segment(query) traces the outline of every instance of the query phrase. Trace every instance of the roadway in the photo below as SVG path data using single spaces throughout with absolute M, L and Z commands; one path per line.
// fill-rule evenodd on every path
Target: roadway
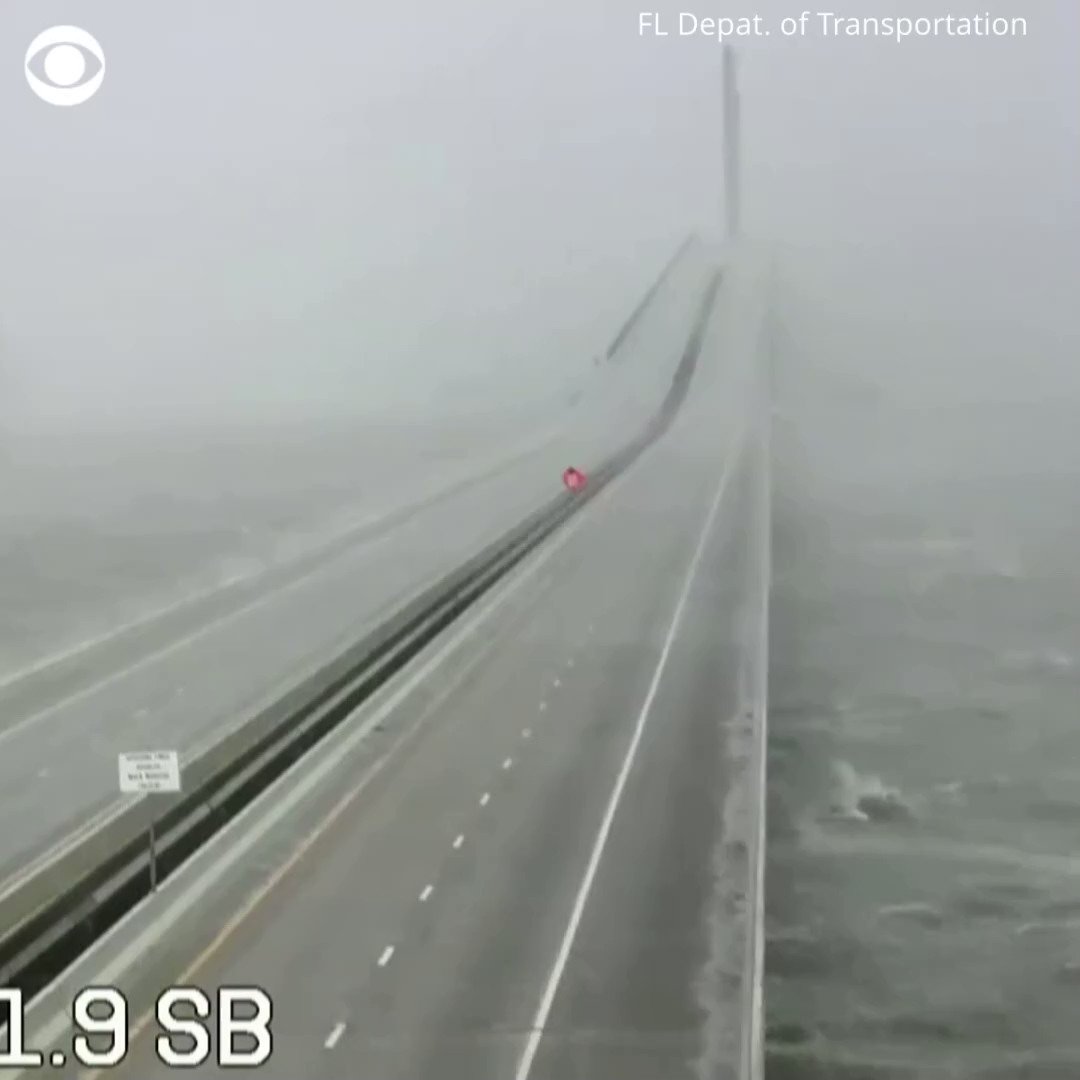
M 752 694 L 763 550 L 755 427 L 713 400 L 706 429 L 699 408 L 518 569 L 478 613 L 470 614 L 259 802 L 52 988 L 27 1023 L 31 1047 L 69 1046 L 64 1003 L 79 986 L 106 983 L 123 989 L 136 1016 L 169 984 L 260 986 L 274 999 L 274 1051 L 259 1073 L 265 1077 L 556 1080 L 732 1075 L 741 1005 L 732 917 L 746 884 L 742 824 L 729 819 L 725 802 L 743 762 L 734 756 Z M 137 1032 L 125 1063 L 109 1075 L 154 1078 L 172 1074 L 156 1059 L 153 1022 Z
M 657 407 L 683 348 L 700 294 L 703 263 L 699 257 L 678 273 L 628 340 L 623 364 L 596 381 L 561 430 L 506 466 L 443 499 L 425 503 L 391 529 L 370 531 L 358 543 L 342 545 L 294 573 L 271 576 L 218 606 L 204 606 L 166 628 L 118 641 L 99 670 L 88 670 L 79 684 L 59 694 L 50 683 L 28 690 L 9 685 L 0 725 L 0 813 L 21 825 L 0 835 L 0 891 L 14 886 L 39 864 L 84 835 L 123 804 L 116 793 L 116 754 L 123 749 L 177 748 L 185 759 L 193 756 L 332 653 L 361 636 L 404 599 L 448 571 L 560 490 L 560 473 L 568 462 L 592 466 L 631 437 Z
M 474 458 L 436 475 L 429 462 L 426 473 L 418 473 L 422 462 L 390 460 L 385 464 L 396 480 L 392 491 L 384 479 L 382 490 L 368 491 L 362 514 L 353 506 L 351 515 L 318 531 L 313 526 L 307 539 L 281 538 L 282 553 L 261 560 L 249 555 L 232 555 L 232 565 L 244 567 L 231 573 L 211 564 L 211 584 L 188 582 L 166 602 L 153 603 L 145 598 L 131 618 L 103 615 L 106 629 L 70 640 L 0 680 L 0 726 L 15 727 L 19 718 L 61 701 L 260 598 L 301 579 L 328 562 L 393 529 L 410 516 L 519 465 L 565 433 L 566 417 L 561 423 L 511 447 L 475 447 Z

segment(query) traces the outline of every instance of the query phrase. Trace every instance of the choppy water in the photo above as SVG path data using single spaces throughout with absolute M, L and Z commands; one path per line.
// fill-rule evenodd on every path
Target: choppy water
M 861 420 L 835 424 L 837 406 L 802 402 L 797 422 L 781 421 L 772 628 L 767 990 L 770 1080 L 892 1080 L 943 1078 L 1080 1078 L 1080 471 L 1072 408 L 978 409 L 927 417 L 868 407 Z

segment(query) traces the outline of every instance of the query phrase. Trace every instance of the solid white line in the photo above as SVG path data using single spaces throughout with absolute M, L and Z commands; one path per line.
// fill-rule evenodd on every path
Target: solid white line
M 480 800 L 480 806 L 483 807 L 487 805 L 490 800 L 490 793 L 486 792 L 482 796 Z
M 325 1049 L 333 1049 L 341 1038 L 346 1028 L 345 1022 L 338 1022 L 328 1035 L 324 1043 Z
M 217 850 L 217 858 L 182 890 L 179 875 L 163 886 L 179 890 L 174 901 L 87 981 L 85 985 L 114 985 L 173 929 L 247 853 L 331 775 L 363 740 L 454 654 L 462 642 L 476 633 L 483 624 L 529 581 L 581 530 L 597 508 L 607 503 L 632 474 L 632 469 L 614 479 L 588 508 L 547 546 L 537 550 L 534 563 L 524 563 L 521 572 L 499 589 L 496 595 L 393 691 L 364 723 L 336 745 L 334 755 L 326 755 L 314 766 L 305 754 L 212 840 L 210 846 L 193 854 L 180 872 Z M 127 914 L 85 953 L 27 1003 L 27 1014 L 74 970 L 105 949 L 154 898 L 149 897 Z M 35 1030 L 33 1045 L 53 1045 L 71 1026 L 70 1009 L 60 1009 Z M 387 753 L 370 768 L 361 782 L 364 786 L 379 773 L 391 756 Z M 257 889 L 248 906 L 254 907 L 262 897 Z M 5 1080 L 17 1080 L 22 1070 L 14 1072 Z
M 530 1032 L 514 1075 L 515 1080 L 528 1080 L 531 1069 L 588 900 L 620 800 L 635 759 L 671 652 L 681 624 L 694 579 L 696 575 L 737 455 L 732 454 L 726 465 L 691 559 L 655 671 L 637 719 L 632 738 L 610 797 L 556 957 L 530 1028 Z
M 433 885 L 427 884 L 419 895 L 419 901 L 422 903 L 427 901 L 433 892 Z
M 385 948 L 379 958 L 378 963 L 378 967 L 384 967 L 389 963 L 395 952 L 395 947 L 391 945 Z
M 513 763 L 512 758 L 507 757 L 502 764 L 502 769 L 507 770 L 511 768 Z

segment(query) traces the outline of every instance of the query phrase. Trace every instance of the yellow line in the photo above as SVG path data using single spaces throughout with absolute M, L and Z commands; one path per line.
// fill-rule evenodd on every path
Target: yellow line
M 442 704 L 459 688 L 466 678 L 506 637 L 501 635 L 492 639 L 488 644 L 428 706 L 414 724 L 402 734 L 366 772 L 356 786 L 344 795 L 327 814 L 305 837 L 286 860 L 254 891 L 214 938 L 180 974 L 173 985 L 190 985 L 200 971 L 232 937 L 270 894 L 299 864 L 315 845 L 352 805 L 396 753 L 419 731 Z M 141 1014 L 128 1033 L 128 1059 L 136 1042 L 155 1018 L 155 1009 L 149 1009 Z M 80 1080 L 96 1080 L 106 1072 L 115 1077 L 115 1068 L 79 1073 Z

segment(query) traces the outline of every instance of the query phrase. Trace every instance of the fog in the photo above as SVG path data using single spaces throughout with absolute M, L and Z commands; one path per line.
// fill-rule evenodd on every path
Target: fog
M 1075 437 L 1075 410 L 1080 401 L 1080 319 L 1075 302 L 1080 279 L 1080 83 L 1071 49 L 1080 29 L 1080 10 L 1066 0 L 995 5 L 991 15 L 1026 19 L 1027 37 L 908 39 L 773 37 L 742 45 L 747 224 L 776 245 L 779 287 L 775 307 L 787 387 L 799 416 L 807 480 L 915 483 L 933 476 L 990 476 L 1013 472 L 1080 469 L 1080 440 Z M 858 15 L 971 15 L 972 11 L 945 4 L 883 3 L 859 3 Z M 771 9 L 797 17 L 800 6 L 777 3 Z
M 10 0 L 1 14 L 0 137 L 9 149 L 0 178 L 0 309 L 6 422 L 160 423 L 163 416 L 265 417 L 504 408 L 543 397 L 589 363 L 688 227 L 712 227 L 719 218 L 720 48 L 711 38 L 638 35 L 638 10 L 613 1 L 388 5 L 198 0 L 175 6 Z M 679 11 L 762 17 L 772 35 L 741 40 L 747 230 L 777 246 L 787 326 L 821 362 L 919 402 L 1077 393 L 1077 250 L 1080 82 L 1073 59 L 1080 15 L 1069 0 L 1014 1 L 992 14 L 1026 18 L 1027 37 L 884 40 L 781 35 L 778 21 L 804 9 L 786 0 L 763 0 L 727 11 L 658 4 L 673 25 Z M 105 87 L 87 105 L 51 109 L 28 92 L 21 71 L 23 48 L 42 27 L 67 20 L 92 29 L 108 55 Z M 941 4 L 875 3 L 859 3 L 858 14 L 965 14 Z
M 777 243 L 781 298 L 777 305 L 789 377 L 828 372 L 799 385 L 818 405 L 805 445 L 823 452 L 818 472 L 919 468 L 1005 470 L 1018 454 L 1053 469 L 1064 452 L 1080 462 L 1080 442 L 1071 433 L 1079 392 L 1080 320 L 1074 300 L 1080 281 L 1080 80 L 1070 51 L 1080 26 L 1080 10 L 1065 0 L 995 6 L 992 15 L 1025 17 L 1027 37 L 910 39 L 902 43 L 864 38 L 756 42 L 743 66 L 749 217 Z M 857 14 L 970 15 L 946 4 L 860 3 Z M 908 410 L 906 438 L 882 426 L 881 409 Z
M 692 223 L 717 213 L 715 154 L 699 144 L 715 134 L 717 57 L 687 78 L 637 39 L 633 14 L 493 3 L 393 5 L 198 2 L 166 7 L 120 2 L 75 5 L 19 0 L 4 6 L 0 138 L 16 148 L 3 168 L 0 309 L 6 336 L 9 411 L 37 417 L 132 422 L 138 415 L 298 416 L 410 409 L 513 408 L 588 367 Z M 66 18 L 92 29 L 107 53 L 107 80 L 98 96 L 78 109 L 52 109 L 29 94 L 21 71 L 22 51 L 38 29 Z

